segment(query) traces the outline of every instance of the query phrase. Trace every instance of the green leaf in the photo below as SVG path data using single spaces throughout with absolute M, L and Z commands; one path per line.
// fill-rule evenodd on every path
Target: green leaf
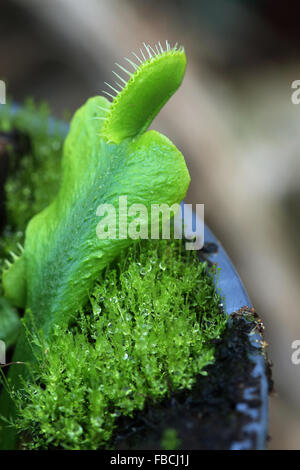
M 0 298 L 0 340 L 4 341 L 7 349 L 8 348 L 13 345 L 16 341 L 19 332 L 20 324 L 20 320 L 18 315 L 16 311 L 5 298 Z

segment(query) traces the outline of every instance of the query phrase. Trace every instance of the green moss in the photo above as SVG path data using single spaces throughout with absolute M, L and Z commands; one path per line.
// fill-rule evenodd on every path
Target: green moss
M 67 449 L 95 449 L 108 446 L 120 415 L 132 416 L 134 411 L 143 409 L 146 402 L 156 402 L 180 389 L 191 389 L 198 374 L 204 374 L 206 366 L 214 361 L 214 347 L 211 340 L 220 336 L 225 326 L 225 319 L 219 310 L 219 299 L 211 278 L 207 274 L 207 265 L 199 263 L 195 252 L 186 252 L 180 241 L 145 241 L 133 246 L 113 265 L 106 270 L 94 287 L 88 306 L 74 319 L 72 328 L 56 328 L 51 344 L 35 337 L 34 342 L 40 345 L 37 364 L 32 372 L 34 380 L 15 395 L 18 409 L 17 431 L 30 434 L 29 448 L 61 447 Z
M 163 435 L 161 441 L 161 448 L 164 450 L 175 450 L 179 448 L 181 442 L 177 435 L 177 430 L 173 428 L 168 428 L 164 430 Z

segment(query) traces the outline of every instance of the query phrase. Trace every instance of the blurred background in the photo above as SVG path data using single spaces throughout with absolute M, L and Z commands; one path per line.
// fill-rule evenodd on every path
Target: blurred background
M 107 0 L 7 0 L 1 3 L 0 26 L 0 78 L 6 81 L 8 94 L 19 103 L 29 96 L 48 102 L 55 116 L 62 117 L 78 108 L 89 97 L 101 93 L 105 81 L 111 82 L 114 63 L 119 62 L 132 51 L 138 52 L 144 41 L 150 45 L 167 40 L 173 45 L 177 42 L 185 46 L 188 59 L 187 73 L 182 87 L 164 108 L 152 126 L 167 135 L 184 153 L 192 178 L 187 201 L 205 204 L 205 219 L 228 251 L 243 280 L 255 307 L 265 322 L 276 392 L 270 399 L 270 449 L 300 449 L 300 367 L 291 363 L 291 343 L 300 337 L 299 286 L 300 270 L 300 105 L 291 104 L 292 82 L 300 78 L 300 31 L 299 26 L 300 2 L 271 0 Z

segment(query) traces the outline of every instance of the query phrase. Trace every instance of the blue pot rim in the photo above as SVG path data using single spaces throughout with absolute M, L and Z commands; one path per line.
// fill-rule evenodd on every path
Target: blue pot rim
M 256 332 L 253 334 L 249 334 L 249 340 L 253 348 L 253 352 L 248 356 L 253 365 L 251 376 L 255 379 L 259 386 L 254 388 L 249 386 L 245 388 L 244 393 L 245 400 L 237 404 L 238 411 L 246 415 L 249 421 L 242 430 L 245 437 L 242 441 L 233 442 L 231 446 L 231 450 L 245 450 L 252 449 L 261 450 L 265 449 L 268 435 L 268 394 L 269 386 L 267 372 L 267 365 L 261 344 L 263 341 L 263 337 L 260 333 Z M 206 259 L 210 262 L 216 264 L 219 269 L 216 278 L 216 284 L 220 291 L 221 297 L 225 299 L 224 310 L 230 316 L 241 309 L 245 309 L 249 310 L 253 307 L 245 288 L 234 266 L 222 245 L 209 228 L 205 224 L 204 231 L 204 244 L 214 244 L 217 249 L 206 254 Z M 250 406 L 249 402 L 254 400 L 258 403 L 257 407 Z

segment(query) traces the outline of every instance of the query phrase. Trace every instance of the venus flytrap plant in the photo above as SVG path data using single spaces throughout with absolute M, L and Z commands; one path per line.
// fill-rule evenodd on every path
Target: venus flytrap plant
M 116 204 L 119 196 L 126 195 L 129 204 L 142 203 L 149 209 L 152 203 L 170 205 L 180 202 L 185 196 L 190 180 L 183 156 L 167 138 L 155 131 L 146 131 L 161 108 L 177 89 L 182 81 L 186 64 L 184 49 L 171 48 L 167 42 L 165 51 L 160 44 L 153 49 L 145 45 L 145 54 L 142 50 L 143 60 L 136 55 L 138 64 L 128 59 L 134 70 L 130 72 L 121 66 L 121 70 L 129 75 L 128 83 L 117 73 L 117 77 L 124 85 L 120 92 L 110 85 L 111 89 L 117 93 L 110 102 L 104 97 L 92 98 L 74 114 L 69 133 L 64 146 L 62 164 L 62 180 L 58 194 L 53 203 L 32 219 L 27 226 L 24 250 L 3 273 L 3 284 L 6 296 L 13 304 L 26 310 L 24 321 L 29 324 L 32 316 L 36 329 L 42 331 L 47 339 L 51 336 L 54 326 L 66 327 L 74 313 L 87 302 L 89 293 L 99 274 L 117 255 L 133 241 L 128 238 L 99 240 L 96 236 L 97 215 L 96 211 L 99 204 Z M 14 361 L 32 361 L 32 351 L 23 331 L 16 346 Z M 0 411 L 4 417 L 13 417 L 14 405 L 5 391 L 0 400 Z M 1 448 L 11 448 L 15 446 L 15 435 L 5 429 L 1 436 Z M 20 383 L 20 369 L 11 368 L 9 376 L 15 387 Z M 25 368 L 21 373 L 26 376 Z

